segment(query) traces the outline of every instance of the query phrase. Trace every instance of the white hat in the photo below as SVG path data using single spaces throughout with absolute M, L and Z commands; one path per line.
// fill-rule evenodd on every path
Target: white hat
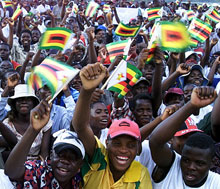
M 35 92 L 32 88 L 29 88 L 27 84 L 18 84 L 14 89 L 14 95 L 8 98 L 8 104 L 11 105 L 13 100 L 18 99 L 16 98 L 29 97 L 33 97 L 39 104 L 39 99 L 36 97 Z
M 57 137 L 55 141 L 54 140 L 53 148 L 57 154 L 61 152 L 63 150 L 67 149 L 71 149 L 75 151 L 80 158 L 81 156 L 83 160 L 85 156 L 85 149 L 82 143 L 77 136 L 77 134 L 71 131 L 65 129 L 61 129 L 63 130 L 58 131 L 53 134 L 53 137 Z

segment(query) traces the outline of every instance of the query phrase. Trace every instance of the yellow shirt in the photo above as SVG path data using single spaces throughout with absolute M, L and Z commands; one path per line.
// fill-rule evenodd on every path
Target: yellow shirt
M 97 138 L 96 137 L 97 145 L 97 146 L 91 163 L 89 165 L 88 161 L 83 165 L 82 172 L 84 183 L 84 187 L 82 188 L 89 189 L 152 189 L 152 186 L 150 176 L 148 171 L 147 168 L 140 164 L 139 162 L 135 161 L 132 162 L 129 168 L 123 176 L 116 182 L 115 183 L 111 172 L 109 167 L 109 163 L 107 154 L 107 150 L 105 148 Z M 86 160 L 88 160 L 88 157 L 86 157 Z

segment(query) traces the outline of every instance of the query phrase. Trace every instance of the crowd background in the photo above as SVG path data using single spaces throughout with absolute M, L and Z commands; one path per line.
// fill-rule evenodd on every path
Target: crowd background
M 216 4 L 185 2 L 178 1 L 170 2 L 155 0 L 151 2 L 118 0 L 107 1 L 95 0 L 100 6 L 91 18 L 84 15 L 89 2 L 84 0 L 75 1 L 63 0 L 11 0 L 9 6 L 4 6 L 4 2 L 0 1 L 0 85 L 0 150 L 1 154 L 0 163 L 0 188 L 7 188 L 148 188 L 220 188 L 220 131 L 219 127 L 220 121 L 219 113 L 220 99 L 218 95 L 220 88 L 220 24 L 206 19 L 205 14 L 212 5 L 219 14 L 220 6 Z M 203 43 L 199 42 L 196 47 L 190 47 L 183 52 L 162 51 L 159 45 L 155 48 L 153 60 L 148 61 L 149 53 L 149 44 L 152 34 L 152 30 L 156 21 L 180 21 L 188 27 L 192 21 L 187 18 L 187 10 L 192 10 L 196 17 L 212 25 L 212 31 Z M 142 72 L 142 76 L 134 85 L 123 98 L 119 98 L 117 93 L 101 88 L 104 83 L 123 58 L 123 54 L 116 56 L 112 62 L 105 45 L 126 39 L 126 37 L 116 35 L 115 30 L 121 21 L 131 27 L 142 26 L 131 45 L 128 54 L 127 62 L 133 65 Z M 36 91 L 28 89 L 27 82 L 32 69 L 49 56 L 82 71 L 61 91 L 51 104 L 47 101 L 52 92 L 46 82 Z M 47 28 L 63 27 L 72 31 L 72 36 L 62 51 L 52 48 L 43 50 L 39 48 L 41 37 Z M 153 20 L 148 20 L 147 10 L 155 7 L 163 7 L 161 17 Z M 15 21 L 11 17 L 19 5 L 22 12 Z M 123 11 L 122 7 L 126 13 L 132 12 L 131 18 L 122 18 Z M 104 9 L 104 5 L 109 5 L 108 13 Z M 137 14 L 133 15 L 133 9 L 137 10 Z

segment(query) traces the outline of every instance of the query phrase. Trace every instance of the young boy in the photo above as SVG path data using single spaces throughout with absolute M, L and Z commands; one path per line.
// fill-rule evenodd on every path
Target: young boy
M 217 174 L 209 171 L 211 164 L 212 159 L 214 155 L 214 143 L 210 137 L 202 133 L 197 133 L 192 135 L 187 139 L 185 144 L 184 144 L 181 156 L 173 151 L 172 149 L 167 146 L 167 142 L 171 139 L 178 130 L 183 122 L 193 113 L 203 107 L 206 106 L 214 101 L 216 97 L 216 93 L 214 88 L 206 87 L 197 87 L 199 88 L 194 88 L 191 96 L 191 100 L 175 113 L 162 122 L 160 124 L 153 132 L 151 136 L 149 141 L 152 157 L 157 166 L 152 175 L 154 189 L 181 188 L 220 188 L 220 176 Z M 162 170 L 163 174 L 160 174 Z
M 57 137 L 54 143 L 50 160 L 40 161 L 42 160 L 26 161 L 29 150 L 34 140 L 40 131 L 47 123 L 50 117 L 50 108 L 46 101 L 42 101 L 39 105 L 32 110 L 31 115 L 31 124 L 23 136 L 19 143 L 15 146 L 8 159 L 5 166 L 5 174 L 7 174 L 12 181 L 18 181 L 17 188 L 53 188 L 51 189 L 60 188 L 72 188 L 76 189 L 81 188 L 81 177 L 78 173 L 83 161 L 85 154 L 85 150 L 83 145 L 79 139 L 77 138 L 75 133 L 66 130 L 65 132 L 60 131 L 60 133 Z
M 82 83 L 82 88 L 77 103 L 72 123 L 75 131 L 76 131 L 78 136 L 85 146 L 86 154 L 86 163 L 82 169 L 82 173 L 84 180 L 84 188 L 87 189 L 95 188 L 99 189 L 106 188 L 104 189 L 117 188 L 143 188 L 145 189 L 152 188 L 150 177 L 147 169 L 139 163 L 133 160 L 138 153 L 140 148 L 141 137 L 138 125 L 134 122 L 127 119 L 123 119 L 113 122 L 109 129 L 106 142 L 106 149 L 94 135 L 89 123 L 90 109 L 91 97 L 94 90 L 107 75 L 107 70 L 102 64 L 96 63 L 97 64 L 88 65 L 81 70 L 80 75 Z

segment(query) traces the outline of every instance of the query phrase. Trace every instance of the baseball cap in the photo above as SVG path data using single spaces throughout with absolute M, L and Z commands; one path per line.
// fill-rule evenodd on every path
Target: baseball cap
M 125 119 L 115 120 L 114 120 L 109 129 L 108 132 L 107 136 L 110 136 L 110 138 L 114 138 L 121 135 L 128 135 L 133 137 L 137 139 L 137 140 L 141 140 L 141 136 L 139 128 L 137 124 L 133 121 L 123 118 Z
M 187 134 L 191 132 L 203 132 L 202 130 L 198 129 L 198 128 L 195 123 L 193 119 L 189 117 L 189 119 L 188 117 L 186 121 L 185 119 L 185 122 L 181 125 L 180 129 L 176 132 L 174 136 L 181 136 Z
M 73 150 L 80 158 L 84 159 L 85 155 L 85 149 L 82 143 L 77 136 L 77 134 L 71 131 L 65 129 L 61 129 L 63 130 L 58 131 L 53 134 L 53 137 L 57 137 L 53 144 L 53 148 L 57 154 L 64 150 L 69 149 Z
M 174 94 L 183 95 L 184 94 L 182 90 L 183 89 L 177 88 L 169 88 L 164 97 L 164 102 L 166 103 L 168 99 L 167 99 L 169 94 Z

